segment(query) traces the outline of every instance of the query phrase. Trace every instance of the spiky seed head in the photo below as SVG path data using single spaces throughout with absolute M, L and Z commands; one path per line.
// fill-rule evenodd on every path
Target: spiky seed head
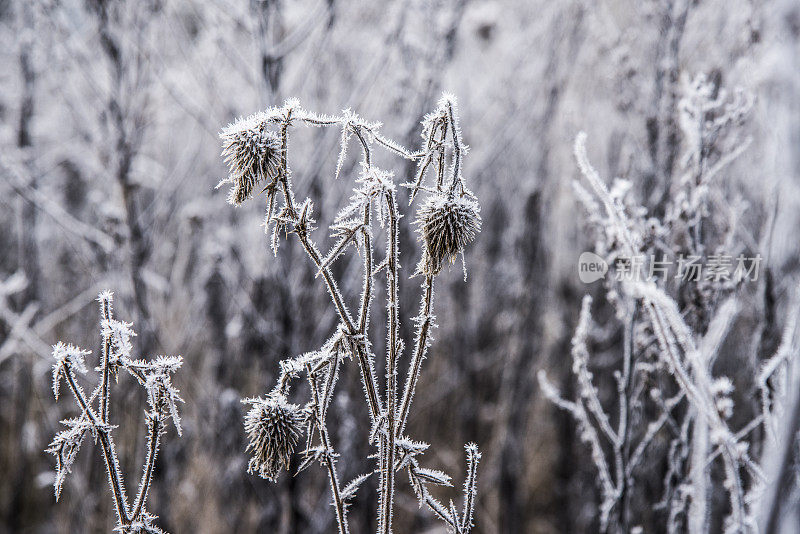
M 235 205 L 240 204 L 252 196 L 257 185 L 265 181 L 272 182 L 277 178 L 280 168 L 281 141 L 279 135 L 265 128 L 269 118 L 264 112 L 240 119 L 223 129 L 220 135 L 223 142 L 222 154 L 229 167 L 229 176 L 218 185 L 229 182 L 233 184 L 228 197 L 228 202 Z
M 297 405 L 289 403 L 282 394 L 271 394 L 264 398 L 247 399 L 243 401 L 252 405 L 245 417 L 245 428 L 249 441 L 247 449 L 252 455 L 248 465 L 248 472 L 275 482 L 282 466 L 288 469 L 290 457 L 294 450 L 306 419 L 306 412 Z
M 428 275 L 438 274 L 441 270 L 445 263 L 453 263 L 459 253 L 463 252 L 466 246 L 474 240 L 481 228 L 480 209 L 478 203 L 465 196 L 460 198 L 450 198 L 445 194 L 434 194 L 428 198 L 418 211 L 415 223 L 424 247 L 422 260 L 418 266 L 418 272 Z

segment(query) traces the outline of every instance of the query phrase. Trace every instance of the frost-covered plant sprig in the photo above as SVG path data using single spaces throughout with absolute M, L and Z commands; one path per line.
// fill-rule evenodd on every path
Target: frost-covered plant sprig
M 761 469 L 751 457 L 752 431 L 770 423 L 774 411 L 780 410 L 782 375 L 791 345 L 788 333 L 777 354 L 757 371 L 763 411 L 736 431 L 729 426 L 733 410 L 733 382 L 726 376 L 712 376 L 712 365 L 738 312 L 736 281 L 703 279 L 691 285 L 663 275 L 647 282 L 632 276 L 608 277 L 605 281 L 607 300 L 615 308 L 624 333 L 620 369 L 613 374 L 617 387 L 613 408 L 603 404 L 589 365 L 588 339 L 592 336 L 591 297 L 586 297 L 573 340 L 572 371 L 579 390 L 575 400 L 564 399 L 541 371 L 538 378 L 544 395 L 575 418 L 582 438 L 589 446 L 600 484 L 600 525 L 603 531 L 628 532 L 634 526 L 630 503 L 643 463 L 651 452 L 656 456 L 650 462 L 667 466 L 663 499 L 654 509 L 667 509 L 667 531 L 708 532 L 712 518 L 723 516 L 725 532 L 753 531 L 755 506 L 765 479 Z M 575 157 L 583 179 L 574 186 L 596 237 L 595 252 L 618 269 L 637 256 L 650 263 L 657 253 L 673 260 L 686 255 L 698 257 L 731 244 L 734 227 L 719 216 L 727 204 L 719 187 L 714 187 L 714 178 L 747 147 L 749 140 L 742 141 L 734 128 L 748 112 L 753 100 L 740 91 L 731 100 L 723 89 L 717 90 L 702 76 L 685 79 L 678 111 L 683 150 L 681 178 L 672 181 L 674 188 L 661 217 L 648 216 L 648 210 L 630 200 L 631 183 L 619 179 L 609 188 L 589 162 L 583 132 L 575 140 Z M 722 507 L 710 498 L 714 482 L 723 489 L 728 503 Z M 789 318 L 787 332 L 794 331 L 794 318 Z M 767 381 L 775 381 L 774 401 Z M 634 492 L 640 501 L 644 492 Z
M 317 462 L 327 470 L 340 534 L 348 532 L 347 507 L 359 487 L 375 472 L 379 477 L 378 532 L 388 534 L 392 529 L 396 471 L 406 469 L 417 497 L 454 532 L 467 533 L 472 527 L 475 502 L 477 465 L 481 454 L 473 443 L 467 446 L 467 479 L 465 483 L 463 510 L 459 513 L 451 502 L 448 509 L 432 496 L 427 485 L 450 485 L 449 475 L 419 466 L 419 458 L 429 445 L 411 440 L 404 433 L 412 400 L 434 327 L 433 302 L 433 279 L 474 241 L 481 227 L 480 208 L 474 195 L 467 189 L 461 166 L 468 147 L 462 143 L 455 98 L 445 93 L 432 113 L 423 119 L 423 147 L 415 153 L 380 134 L 380 123 L 367 122 L 349 109 L 338 116 L 321 115 L 304 110 L 296 99 L 236 122 L 222 130 L 223 153 L 229 166 L 229 176 L 221 182 L 233 184 L 228 200 L 237 206 L 261 188 L 266 204 L 265 222 L 275 254 L 281 235 L 295 234 L 325 286 L 341 323 L 320 350 L 282 361 L 277 386 L 263 399 L 246 399 L 252 406 L 245 423 L 252 455 L 250 470 L 273 480 L 281 467 L 286 467 L 302 426 L 305 430 L 307 445 L 298 472 Z M 324 255 L 313 240 L 313 203 L 309 198 L 300 203 L 294 197 L 287 152 L 290 127 L 299 123 L 317 127 L 341 128 L 340 149 L 333 177 L 340 176 L 350 142 L 355 139 L 361 150 L 361 167 L 349 204 L 340 210 L 329 230 L 335 243 Z M 372 152 L 374 145 L 419 164 L 415 177 L 403 185 L 411 189 L 411 203 L 421 191 L 428 195 L 416 214 L 416 224 L 424 250 L 414 273 L 422 277 L 419 315 L 414 319 L 416 326 L 415 342 L 405 386 L 399 391 L 397 366 L 404 349 L 400 336 L 401 311 L 399 307 L 401 214 L 393 174 L 373 165 Z M 336 465 L 337 456 L 327 430 L 326 418 L 342 364 L 349 358 L 357 362 L 371 421 L 369 440 L 377 449 L 375 471 L 360 475 L 341 488 Z M 385 391 L 381 391 L 368 332 L 373 292 L 373 278 L 383 271 L 387 278 L 387 302 L 385 310 L 387 329 Z M 363 259 L 363 282 L 357 315 L 351 314 L 330 266 L 352 249 Z M 292 380 L 304 374 L 312 392 L 304 408 L 288 403 Z M 373 230 L 377 224 L 384 229 L 386 240 L 384 257 L 378 261 Z
M 94 369 L 100 373 L 98 383 L 88 397 L 78 382 L 78 375 L 87 373 L 85 359 L 91 352 L 60 342 L 53 346 L 53 392 L 57 401 L 60 395 L 62 382 L 66 382 L 81 412 L 81 416 L 61 421 L 68 429 L 58 432 L 46 450 L 56 457 L 56 476 L 54 484 L 56 500 L 60 497 L 64 481 L 71 470 L 78 452 L 87 434 L 91 435 L 95 443 L 100 443 L 117 517 L 116 531 L 124 533 L 163 533 L 153 522 L 157 518 L 146 510 L 146 500 L 152 481 L 156 460 L 167 423 L 171 420 L 178 434 L 182 433 L 177 404 L 183 402 L 172 382 L 172 374 L 182 366 L 182 358 L 173 356 L 159 356 L 151 360 L 133 359 L 131 337 L 135 335 L 131 324 L 114 319 L 112 310 L 113 296 L 109 290 L 99 295 L 102 348 L 99 366 Z M 117 382 L 120 368 L 130 373 L 146 391 L 148 408 L 145 414 L 147 449 L 137 493 L 132 505 L 128 498 L 112 432 L 115 427 L 110 422 L 111 379 Z

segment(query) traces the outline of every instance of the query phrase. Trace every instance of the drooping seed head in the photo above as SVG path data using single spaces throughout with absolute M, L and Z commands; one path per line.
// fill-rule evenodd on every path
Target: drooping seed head
M 246 416 L 244 423 L 249 442 L 247 449 L 252 455 L 248 465 L 248 472 L 275 482 L 282 466 L 288 469 L 290 457 L 294 450 L 306 419 L 305 411 L 297 405 L 288 403 L 282 394 L 271 394 L 264 398 L 247 399 L 243 401 L 252 405 Z
M 229 175 L 227 179 L 222 180 L 218 186 L 230 181 L 233 185 L 228 197 L 228 202 L 237 205 L 251 197 L 257 185 L 263 181 L 271 182 L 279 175 L 281 144 L 279 136 L 265 127 L 269 116 L 263 112 L 246 118 L 240 119 L 223 129 L 220 135 L 223 141 L 223 155 L 229 167 Z
M 428 275 L 438 274 L 441 270 L 445 263 L 453 263 L 459 253 L 463 252 L 466 246 L 474 240 L 481 228 L 481 221 L 479 204 L 467 197 L 451 198 L 444 194 L 435 194 L 428 198 L 418 211 L 415 223 L 424 247 L 422 259 L 418 267 L 419 272 Z

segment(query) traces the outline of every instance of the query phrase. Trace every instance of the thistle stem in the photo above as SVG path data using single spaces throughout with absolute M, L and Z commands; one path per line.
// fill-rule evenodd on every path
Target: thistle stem
M 96 431 L 100 441 L 114 499 L 117 514 L 120 524 L 127 525 L 130 521 L 126 499 L 123 488 L 119 466 L 114 452 L 113 442 L 105 425 L 101 423 L 87 402 L 82 392 L 74 380 L 72 369 L 66 364 L 64 370 L 64 374 L 71 390 L 76 400 L 83 411 L 91 421 Z
M 133 520 L 139 519 L 144 509 L 144 508 L 155 467 L 155 463 L 160 444 L 160 437 L 163 423 L 157 413 L 153 415 L 149 422 L 148 449 L 143 474 L 140 482 L 139 489 L 134 505 L 134 510 L 132 516 Z
M 310 364 L 305 363 L 306 371 L 311 386 L 314 415 L 317 420 L 317 425 L 325 452 L 324 459 L 328 472 L 334 503 L 336 509 L 337 521 L 339 534 L 348 534 L 349 532 L 346 515 L 346 509 L 340 494 L 338 477 L 332 455 L 333 450 L 331 446 L 328 432 L 323 417 L 322 409 L 320 404 L 316 377 L 312 371 Z
M 111 334 L 105 335 L 102 344 L 103 352 L 101 365 L 102 367 L 102 382 L 100 398 L 100 417 L 103 422 L 108 424 L 109 418 L 110 389 L 110 382 L 109 378 L 110 371 L 109 367 L 111 351 Z M 110 323 L 112 316 L 110 306 L 110 302 L 104 300 L 101 304 L 101 313 L 103 320 Z
M 398 419 L 397 436 L 403 435 L 413 396 L 420 373 L 422 361 L 425 359 L 432 322 L 433 292 L 434 275 L 426 275 L 423 284 L 423 294 L 421 300 L 421 315 L 416 337 L 416 342 L 404 390 Z
M 362 292 L 362 300 L 359 314 L 358 333 L 366 340 L 370 306 L 372 298 L 372 273 L 373 269 L 372 242 L 371 234 L 367 229 L 363 233 L 364 244 L 363 248 L 364 254 L 364 286 Z M 366 344 L 359 344 L 357 350 L 357 357 L 365 386 L 367 399 L 369 405 L 372 422 L 378 418 L 381 410 L 381 403 L 378 393 L 374 369 L 371 361 L 366 353 Z M 363 221 L 365 229 L 369 228 L 371 217 L 370 205 L 368 202 L 364 208 Z
M 388 440 L 384 471 L 382 479 L 381 519 L 380 523 L 384 534 L 391 532 L 392 511 L 394 483 L 396 407 L 397 390 L 396 385 L 397 363 L 399 348 L 399 327 L 398 262 L 399 258 L 398 241 L 398 219 L 396 199 L 393 191 L 385 195 L 389 214 L 389 230 L 387 238 L 388 266 L 387 264 L 388 290 L 387 311 L 389 332 L 387 354 L 387 428 Z
M 357 331 L 342 297 L 336 282 L 327 266 L 324 266 L 320 255 L 313 243 L 311 242 L 305 229 L 297 228 L 297 234 L 303 248 L 316 267 L 321 273 L 338 314 L 349 334 L 354 335 L 359 333 L 363 334 L 366 326 L 366 315 L 369 306 L 363 306 L 359 323 L 359 327 Z M 373 369 L 362 345 L 358 347 L 357 356 L 364 381 L 370 412 L 373 420 L 379 416 L 381 405 Z M 282 150 L 281 163 L 281 185 L 285 201 L 290 213 L 296 216 L 296 210 L 292 192 L 287 178 L 288 166 L 286 155 L 286 151 L 288 144 L 288 125 L 291 118 L 289 114 L 281 127 Z M 371 285 L 371 272 L 366 277 Z

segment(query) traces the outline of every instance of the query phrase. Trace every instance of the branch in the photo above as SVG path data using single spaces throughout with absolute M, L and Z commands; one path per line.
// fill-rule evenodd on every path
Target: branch
M 336 511 L 339 534 L 346 534 L 349 532 L 346 515 L 346 508 L 340 494 L 338 478 L 332 456 L 332 449 L 328 433 L 319 399 L 316 377 L 311 368 L 310 364 L 306 362 L 305 367 L 312 393 L 312 399 L 314 415 L 325 452 L 323 457 L 328 471 L 332 494 Z

